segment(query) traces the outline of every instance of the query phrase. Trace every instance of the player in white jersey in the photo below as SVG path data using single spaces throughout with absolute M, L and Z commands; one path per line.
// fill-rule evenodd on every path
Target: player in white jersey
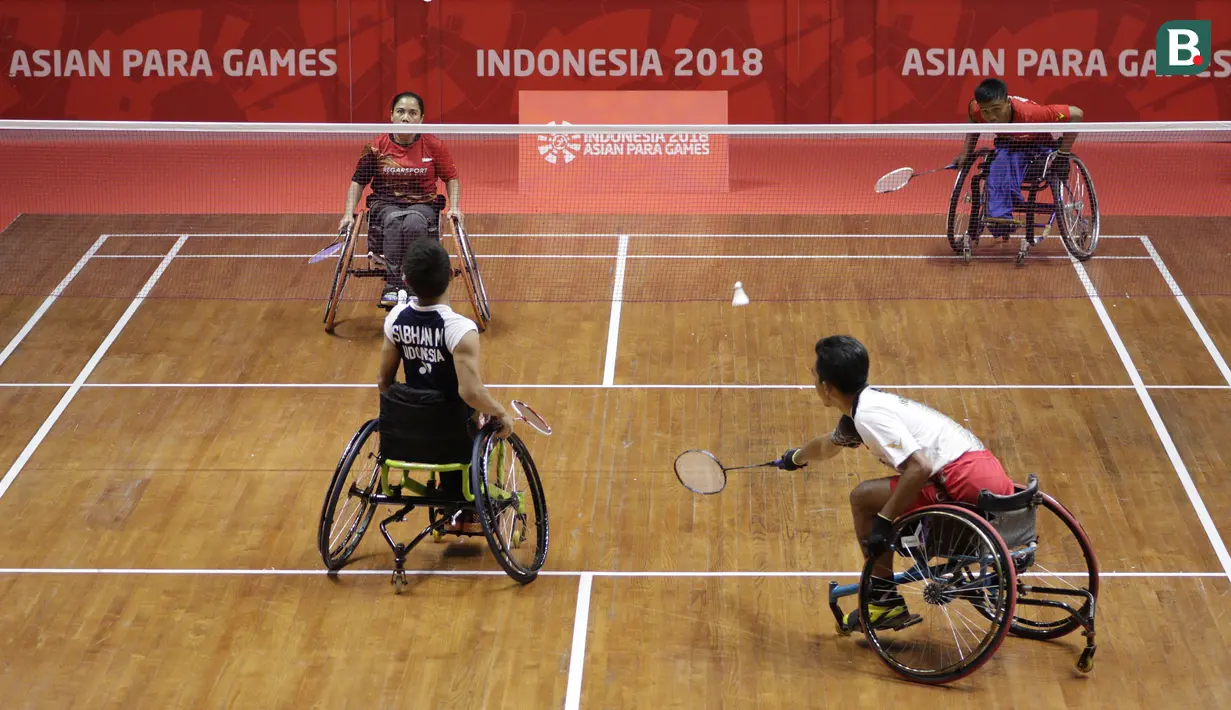
M 391 309 L 385 320 L 378 383 L 381 398 L 379 426 L 382 456 L 432 465 L 470 462 L 475 430 L 474 417 L 476 411 L 494 419 L 498 425 L 497 437 L 509 436 L 514 422 L 506 410 L 486 389 L 479 374 L 479 338 L 476 323 L 450 309 L 447 293 L 452 274 L 449 255 L 437 239 L 419 239 L 412 242 L 402 262 L 403 279 L 415 296 Z M 463 491 L 460 472 L 440 473 L 441 494 L 460 499 Z M 478 518 L 472 515 L 464 521 L 450 521 L 445 530 L 479 535 L 482 531 Z M 405 383 L 395 382 L 399 366 L 404 370 Z
M 886 577 L 892 575 L 891 554 L 886 541 L 894 519 L 923 506 L 948 501 L 976 503 L 981 489 L 1002 495 L 1014 493 L 1014 485 L 999 461 L 974 434 L 936 410 L 901 396 L 868 387 L 869 357 L 866 348 L 853 337 L 835 334 L 816 342 L 816 390 L 824 405 L 842 412 L 838 425 L 830 434 L 815 438 L 802 447 L 788 450 L 782 457 L 782 467 L 791 471 L 832 457 L 844 448 L 866 447 L 898 475 L 862 482 L 849 494 L 855 530 L 866 555 L 884 561 L 874 573 Z M 905 602 L 891 585 L 880 590 L 882 596 L 868 607 L 873 625 L 887 624 L 908 613 Z M 858 616 L 858 609 L 846 621 L 849 627 Z

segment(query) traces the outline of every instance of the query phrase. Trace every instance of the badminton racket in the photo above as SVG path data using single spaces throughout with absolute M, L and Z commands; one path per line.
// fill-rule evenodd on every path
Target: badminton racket
M 677 478 L 684 487 L 695 493 L 707 495 L 716 494 L 724 489 L 727 481 L 726 472 L 764 467 L 777 467 L 782 463 L 780 459 L 764 463 L 733 467 L 724 467 L 712 453 L 704 450 L 690 450 L 679 454 L 675 460 L 674 467 Z
M 549 436 L 552 434 L 552 427 L 536 412 L 528 405 L 518 400 L 512 400 L 511 405 L 517 414 L 515 418 L 524 421 L 531 427 L 540 433 Z
M 309 258 L 309 264 L 314 264 L 339 253 L 343 247 L 349 232 L 348 228 L 341 228 L 339 232 L 338 240 L 329 245 Z M 353 229 L 353 222 L 351 227 Z
M 898 190 L 906 186 L 913 178 L 944 170 L 951 170 L 956 168 L 956 164 L 950 164 L 943 167 L 916 173 L 911 167 L 903 167 L 887 173 L 878 180 L 875 186 L 876 193 L 884 193 Z

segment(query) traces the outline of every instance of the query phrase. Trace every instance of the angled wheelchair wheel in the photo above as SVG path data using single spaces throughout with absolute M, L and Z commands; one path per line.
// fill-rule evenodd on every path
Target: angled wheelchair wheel
M 894 546 L 892 580 L 876 576 L 876 560 L 868 559 L 858 587 L 860 618 L 868 642 L 888 668 L 910 680 L 931 685 L 957 681 L 975 671 L 992 657 L 1009 631 L 1016 600 L 1015 570 L 1004 541 L 986 519 L 962 507 L 936 504 L 907 514 L 894 523 L 890 540 Z M 870 607 L 891 587 L 908 610 L 887 622 L 883 618 L 874 626 Z
M 1065 636 L 1082 627 L 1081 618 L 1093 620 L 1099 589 L 1099 566 L 1089 538 L 1080 524 L 1068 510 L 1053 498 L 1042 493 L 1042 504 L 1036 511 L 1037 542 L 1011 550 L 1020 583 L 1016 609 L 1010 632 L 1015 636 L 1039 640 L 1051 640 Z M 1064 604 L 1077 612 L 1077 617 L 1068 610 L 1053 605 L 1057 603 Z
M 948 211 L 946 234 L 951 249 L 967 261 L 971 259 L 972 244 L 976 236 L 981 233 L 986 200 L 984 186 L 978 165 L 985 158 L 984 151 L 978 151 L 967 166 L 959 171 L 951 196 Z
M 476 439 L 470 474 L 472 491 L 485 537 L 497 561 L 510 577 L 523 585 L 533 581 L 546 561 L 549 537 L 548 517 L 545 496 L 536 466 L 525 445 L 515 433 L 503 440 L 496 438 L 489 427 L 484 428 Z
M 335 471 L 326 495 L 318 528 L 318 549 L 327 568 L 336 571 L 343 566 L 358 546 L 372 519 L 377 505 L 369 501 L 378 484 L 379 472 L 379 441 L 376 418 L 363 424 L 347 445 Z
M 333 332 L 337 311 L 341 302 L 343 293 L 352 271 L 352 264 L 359 235 L 366 223 L 367 215 L 367 210 L 361 210 L 345 237 L 343 248 L 339 254 L 324 317 L 325 329 L 329 334 Z
M 459 271 L 465 283 L 473 310 L 476 316 L 476 324 L 481 332 L 486 330 L 491 320 L 491 312 L 490 305 L 474 251 L 467 235 L 458 218 L 454 217 L 451 220 L 461 266 Z
M 1053 178 L 1050 182 L 1052 197 L 1057 209 L 1056 220 L 1062 241 L 1070 254 L 1081 262 L 1093 257 L 1098 244 L 1100 225 L 1097 195 L 1087 168 L 1081 160 L 1074 156 L 1070 160 L 1070 173 L 1067 181 L 1063 183 Z

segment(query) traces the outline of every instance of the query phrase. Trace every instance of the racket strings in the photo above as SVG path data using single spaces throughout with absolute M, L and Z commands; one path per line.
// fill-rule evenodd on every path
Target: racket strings
M 675 462 L 675 470 L 678 478 L 685 487 L 697 493 L 717 493 L 725 487 L 726 475 L 721 465 L 712 455 L 702 451 L 689 451 L 680 455 Z

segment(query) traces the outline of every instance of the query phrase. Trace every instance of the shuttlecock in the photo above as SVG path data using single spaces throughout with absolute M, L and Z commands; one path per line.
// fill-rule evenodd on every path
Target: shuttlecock
M 734 286 L 734 294 L 732 302 L 732 305 L 737 307 L 740 306 L 748 305 L 750 301 L 742 286 L 742 282 L 737 281 Z

